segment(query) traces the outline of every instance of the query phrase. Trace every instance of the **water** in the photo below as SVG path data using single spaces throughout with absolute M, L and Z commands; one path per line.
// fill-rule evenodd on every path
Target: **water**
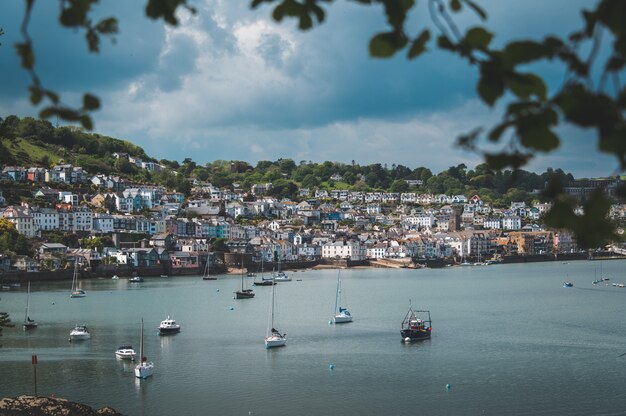
M 368 269 L 342 271 L 343 295 L 356 320 L 345 325 L 329 325 L 334 306 L 337 270 L 292 272 L 293 281 L 276 285 L 277 327 L 288 333 L 288 346 L 273 350 L 263 349 L 272 287 L 256 287 L 254 300 L 233 300 L 233 292 L 241 282 L 237 276 L 222 276 L 216 281 L 203 281 L 198 277 L 147 279 L 145 283 L 133 286 L 125 280 L 97 280 L 82 282 L 89 296 L 82 299 L 69 299 L 69 282 L 31 286 L 31 316 L 39 322 L 39 329 L 24 333 L 21 328 L 5 329 L 0 352 L 0 397 L 34 393 L 31 354 L 38 354 L 38 394 L 68 398 L 96 407 L 110 406 L 127 415 L 217 414 L 230 415 L 270 415 L 283 414 L 314 415 L 482 415 L 625 414 L 626 403 L 626 348 L 624 315 L 626 291 L 610 284 L 626 281 L 626 260 L 597 262 L 544 263 L 447 268 L 436 270 L 402 270 Z M 141 317 L 146 326 L 146 356 L 156 364 L 154 377 L 141 381 L 134 378 L 130 364 L 114 359 L 116 346 L 130 342 L 138 350 Z M 415 307 L 432 311 L 433 339 L 419 343 L 402 344 L 399 329 L 411 298 Z M 17 324 L 23 320 L 27 289 L 0 293 L 0 310 L 9 311 Z M 157 335 L 157 324 L 169 314 L 183 325 L 181 334 L 165 337 Z M 68 343 L 68 333 L 75 323 L 87 323 L 92 333 L 91 341 Z M 609 286 L 590 284 L 600 273 L 600 265 L 604 275 L 610 277 Z M 562 288 L 563 280 L 574 281 L 574 288 Z

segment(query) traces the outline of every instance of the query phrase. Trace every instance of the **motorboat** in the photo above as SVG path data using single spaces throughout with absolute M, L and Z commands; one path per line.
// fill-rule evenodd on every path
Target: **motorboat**
M 430 313 L 428 310 L 413 310 L 410 303 L 409 309 L 402 322 L 401 327 L 401 334 L 403 342 L 419 341 L 429 339 L 431 338 L 432 328 L 432 323 Z
M 153 375 L 154 367 L 154 363 L 148 361 L 144 354 L 144 323 L 142 317 L 141 326 L 140 351 L 140 356 L 139 363 L 134 368 L 136 378 L 145 379 Z
M 82 340 L 86 340 L 91 338 L 90 333 L 88 329 L 85 325 L 76 325 L 70 332 L 70 341 Z
M 567 281 L 568 282 L 564 282 L 563 287 L 572 287 L 575 285 L 571 282 Z
M 110 279 L 115 280 L 119 280 L 119 277 L 116 275 L 115 275 Z
M 133 361 L 134 360 L 136 355 L 135 351 L 131 345 L 121 345 L 123 346 L 119 346 L 115 352 L 116 358 L 124 360 L 129 360 Z
M 129 279 L 130 284 L 131 283 L 139 283 L 144 282 L 144 281 L 143 277 L 139 276 L 136 276 Z
M 161 335 L 165 335 L 172 334 L 180 332 L 181 326 L 173 319 L 168 315 L 168 317 L 160 323 L 159 328 L 159 334 Z

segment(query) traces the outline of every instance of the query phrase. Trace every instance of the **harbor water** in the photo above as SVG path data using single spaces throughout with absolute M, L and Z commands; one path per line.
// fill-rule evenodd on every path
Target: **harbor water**
M 70 300 L 70 282 L 31 284 L 30 314 L 40 327 L 26 333 L 21 327 L 26 305 L 26 283 L 21 288 L 0 292 L 0 311 L 8 311 L 17 327 L 4 330 L 0 342 L 0 397 L 35 394 L 31 355 L 38 355 L 37 375 L 38 395 L 63 397 L 95 407 L 110 406 L 127 415 L 418 415 L 615 415 L 626 413 L 626 289 L 612 285 L 626 281 L 626 260 L 558 262 L 423 269 L 342 269 L 342 297 L 355 318 L 352 323 L 332 326 L 337 270 L 311 270 L 289 273 L 293 280 L 276 285 L 275 326 L 288 334 L 287 347 L 265 350 L 264 345 L 272 287 L 254 287 L 255 299 L 234 300 L 232 293 L 242 285 L 239 276 L 220 276 L 214 281 L 203 281 L 201 277 L 149 278 L 137 285 L 121 280 L 100 279 L 81 282 L 88 296 Z M 433 322 L 432 340 L 404 344 L 399 329 L 411 301 L 415 309 L 430 309 Z M 156 364 L 153 378 L 136 380 L 130 363 L 115 359 L 114 351 L 119 345 L 132 344 L 138 352 L 142 317 L 145 323 L 145 355 Z M 168 314 L 183 326 L 179 334 L 159 337 L 157 326 Z M 75 324 L 87 324 L 92 335 L 90 340 L 68 343 L 69 332 Z M 609 281 L 591 284 L 601 277 L 610 277 Z M 574 283 L 570 289 L 562 286 L 566 280 Z

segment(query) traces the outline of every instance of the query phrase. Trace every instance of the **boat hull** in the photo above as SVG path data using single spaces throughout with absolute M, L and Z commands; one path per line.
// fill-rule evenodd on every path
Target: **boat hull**
M 271 280 L 263 280 L 259 282 L 254 282 L 253 285 L 258 286 L 272 286 L 276 284 Z
M 74 341 L 79 340 L 86 340 L 90 339 L 90 334 L 88 333 L 75 333 L 71 332 L 70 335 L 70 340 Z
M 162 335 L 167 335 L 179 333 L 181 328 L 179 327 L 175 328 L 159 328 L 159 334 Z
M 350 316 L 342 314 L 339 314 L 334 316 L 334 323 L 336 324 L 343 323 L 347 323 L 352 322 L 353 319 L 352 316 Z
M 265 347 L 269 349 L 270 348 L 282 347 L 285 346 L 287 341 L 285 337 L 277 336 L 270 336 L 265 339 Z
M 249 299 L 254 297 L 255 295 L 253 291 L 249 290 L 242 290 L 244 291 L 239 291 L 235 292 L 236 296 L 236 299 Z
M 426 329 L 424 330 L 417 330 L 405 329 L 401 331 L 401 335 L 403 340 L 416 341 L 426 340 L 431 338 L 431 331 Z
M 134 369 L 136 378 L 145 379 L 153 375 L 154 368 L 154 364 L 151 362 L 144 362 L 134 367 L 136 368 Z
M 81 290 L 77 291 L 75 291 L 71 293 L 70 297 L 73 298 L 79 298 L 86 297 L 86 292 Z
M 123 360 L 127 360 L 132 361 L 134 360 L 136 354 L 133 352 L 116 351 L 115 356 L 116 354 L 116 358 Z
M 215 277 L 204 277 L 201 279 L 206 280 L 217 280 L 217 278 Z
M 23 325 L 23 329 L 26 330 L 31 330 L 37 328 L 38 324 L 35 322 L 30 322 L 28 323 L 24 323 Z

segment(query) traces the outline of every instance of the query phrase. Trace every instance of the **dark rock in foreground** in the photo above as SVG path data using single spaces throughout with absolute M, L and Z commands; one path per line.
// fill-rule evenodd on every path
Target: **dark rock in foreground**
M 44 397 L 20 396 L 15 398 L 6 398 L 0 399 L 0 416 L 71 416 L 122 416 L 122 414 L 111 408 L 107 407 L 97 410 L 85 405 L 63 399 Z

